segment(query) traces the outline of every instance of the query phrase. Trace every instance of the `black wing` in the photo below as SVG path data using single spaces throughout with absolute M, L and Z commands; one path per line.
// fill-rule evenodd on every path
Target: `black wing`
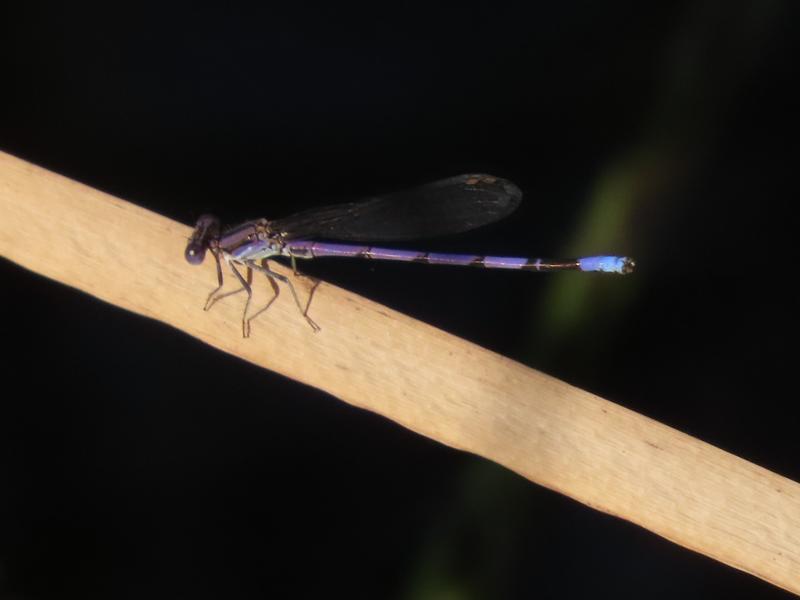
M 283 233 L 286 239 L 310 239 L 317 238 L 358 241 L 386 241 L 416 239 L 465 232 L 504 218 L 516 209 L 522 197 L 520 189 L 510 181 L 484 174 L 465 174 L 430 183 L 416 188 L 371 198 L 362 201 L 317 208 L 271 222 L 271 229 L 278 233 Z

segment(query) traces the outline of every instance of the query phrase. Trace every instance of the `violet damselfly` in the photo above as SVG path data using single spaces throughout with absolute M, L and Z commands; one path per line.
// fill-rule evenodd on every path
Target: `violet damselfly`
M 470 231 L 506 217 L 518 207 L 522 196 L 520 189 L 510 181 L 486 174 L 465 174 L 441 180 L 408 190 L 348 203 L 316 208 L 277 220 L 260 219 L 249 221 L 222 232 L 218 218 L 204 214 L 198 220 L 185 252 L 186 261 L 195 265 L 203 262 L 206 252 L 211 252 L 216 262 L 218 285 L 208 296 L 204 309 L 208 311 L 215 302 L 230 295 L 245 291 L 248 296 L 242 318 L 243 337 L 248 337 L 252 320 L 269 308 L 279 295 L 278 281 L 287 285 L 299 310 L 314 331 L 320 329 L 301 304 L 293 284 L 289 278 L 270 269 L 269 260 L 278 257 L 288 257 L 296 275 L 296 260 L 323 257 L 344 257 L 531 271 L 553 271 L 570 270 L 624 274 L 631 273 L 635 265 L 631 258 L 616 256 L 595 256 L 566 260 L 437 253 L 383 248 L 362 244 L 344 244 L 319 240 L 359 241 L 393 241 L 418 239 Z M 263 273 L 271 284 L 274 295 L 267 305 L 248 317 L 253 270 Z M 222 261 L 227 264 L 241 285 L 240 289 L 219 294 L 223 286 Z M 237 270 L 236 265 L 246 268 L 245 277 Z

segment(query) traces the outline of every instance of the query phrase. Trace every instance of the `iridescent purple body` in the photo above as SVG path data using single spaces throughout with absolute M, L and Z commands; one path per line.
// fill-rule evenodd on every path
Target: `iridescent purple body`
M 271 238 L 244 243 L 229 254 L 236 261 L 258 260 L 280 256 L 306 259 L 326 257 L 340 257 L 407 262 L 441 265 L 482 267 L 487 268 L 538 271 L 571 270 L 625 274 L 630 273 L 634 265 L 632 261 L 624 257 L 608 256 L 595 256 L 562 261 L 556 261 L 539 258 L 506 257 L 496 256 L 438 253 L 375 247 L 377 246 L 333 243 L 308 240 L 297 240 L 289 242 L 281 247 Z
M 220 298 L 245 290 L 248 296 L 243 316 L 243 336 L 249 336 L 250 321 L 270 306 L 280 292 L 275 280 L 287 284 L 301 313 L 315 331 L 319 330 L 300 303 L 293 285 L 288 278 L 271 270 L 267 261 L 279 257 L 287 257 L 295 268 L 295 260 L 325 257 L 342 257 L 530 271 L 572 270 L 624 274 L 631 273 L 635 265 L 631 258 L 614 256 L 595 256 L 559 261 L 547 259 L 437 253 L 377 247 L 361 243 L 351 244 L 317 240 L 324 239 L 359 242 L 368 239 L 389 241 L 427 237 L 467 231 L 501 219 L 515 210 L 521 198 L 521 192 L 513 183 L 490 175 L 460 175 L 407 191 L 369 199 L 361 202 L 324 207 L 275 221 L 263 219 L 247 222 L 220 234 L 219 220 L 209 214 L 200 217 L 185 252 L 186 260 L 192 264 L 200 264 L 209 250 L 216 259 L 219 286 L 207 297 L 206 310 Z M 253 269 L 264 273 L 272 285 L 275 295 L 268 305 L 249 317 L 247 313 L 252 294 L 250 283 Z M 220 260 L 228 264 L 243 288 L 218 295 L 223 282 Z M 237 271 L 235 264 L 247 268 L 247 280 Z

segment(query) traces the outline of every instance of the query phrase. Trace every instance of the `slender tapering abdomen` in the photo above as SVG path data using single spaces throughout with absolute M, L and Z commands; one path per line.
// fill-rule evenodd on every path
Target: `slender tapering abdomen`
M 634 264 L 631 259 L 624 257 L 605 256 L 589 257 L 563 261 L 556 261 L 546 259 L 439 253 L 383 248 L 366 245 L 361 245 L 295 240 L 288 243 L 282 253 L 299 258 L 338 257 L 345 257 L 422 263 L 429 264 L 482 267 L 487 268 L 541 271 L 573 270 L 627 274 L 633 270 Z

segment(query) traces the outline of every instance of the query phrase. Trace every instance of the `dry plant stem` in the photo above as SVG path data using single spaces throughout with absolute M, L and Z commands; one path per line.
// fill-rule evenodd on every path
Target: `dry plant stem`
M 486 457 L 544 486 L 556 490 L 594 508 L 630 521 L 682 545 L 800 594 L 800 488 L 799 484 L 652 420 L 375 303 L 323 282 L 317 289 L 309 313 L 323 329 L 316 334 L 302 320 L 290 294 L 281 294 L 268 311 L 252 322 L 252 337 L 242 339 L 240 295 L 216 304 L 211 312 L 201 310 L 216 279 L 213 259 L 198 268 L 183 261 L 183 250 L 190 228 L 0 152 L 0 253 L 23 267 L 93 295 L 115 305 L 168 324 L 226 352 L 321 389 L 345 401 L 376 412 L 439 442 Z M 252 286 L 258 303 L 266 303 L 274 292 L 261 277 Z M 302 302 L 306 302 L 312 283 L 303 277 L 293 278 Z M 276 271 L 291 277 L 291 270 L 275 266 Z

